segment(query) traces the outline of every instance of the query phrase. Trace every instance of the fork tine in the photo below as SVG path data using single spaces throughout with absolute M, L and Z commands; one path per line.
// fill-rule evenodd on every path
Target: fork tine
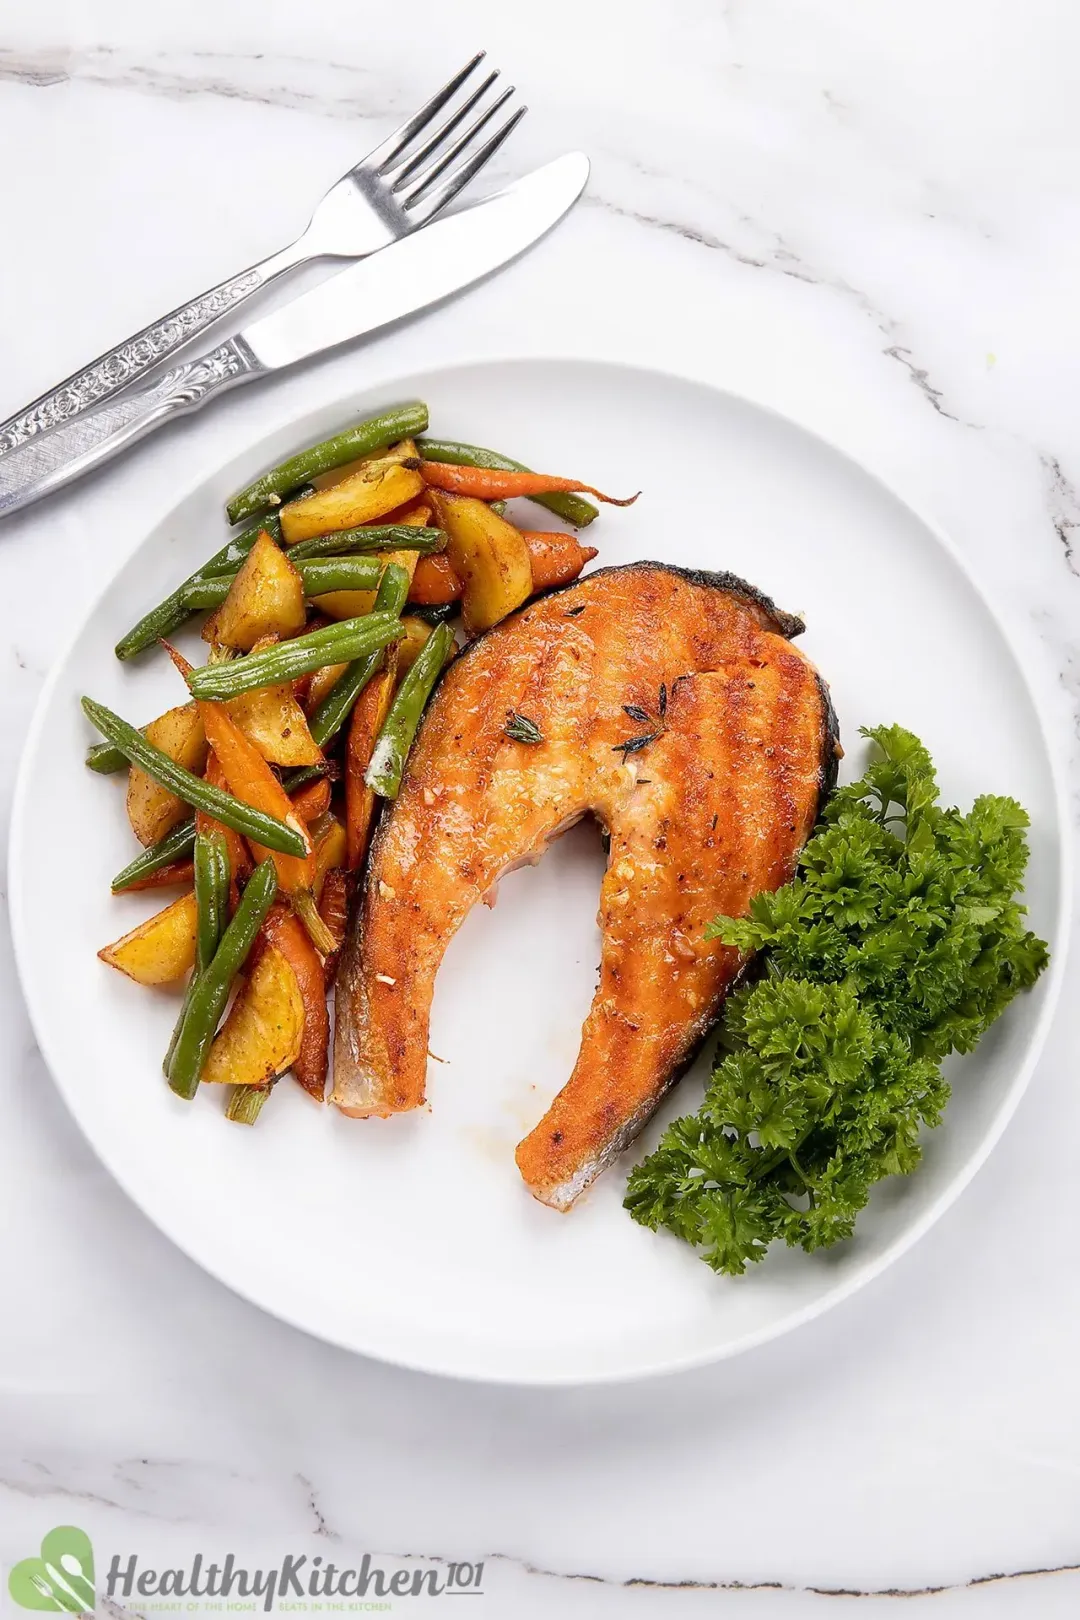
M 379 168 L 394 161 L 447 103 L 473 72 L 486 55 L 486 51 L 480 51 L 450 80 L 413 115 L 404 122 L 362 160 L 364 168 L 374 167 Z
M 487 142 L 432 191 L 428 191 L 431 176 L 405 200 L 404 206 L 411 214 L 418 200 L 423 202 L 417 218 L 418 224 L 423 225 L 429 221 L 458 195 L 486 164 L 508 137 L 527 112 L 527 106 L 521 106 Z
M 499 70 L 494 70 L 455 112 L 445 121 L 431 138 L 411 157 L 406 160 L 398 173 L 394 176 L 389 166 L 384 165 L 379 176 L 397 189 L 419 169 L 423 166 L 427 159 L 437 152 L 442 144 L 481 100 L 487 91 L 499 78 Z
M 441 178 L 457 159 L 465 154 L 479 133 L 501 109 L 514 93 L 515 87 L 509 86 L 481 114 L 455 142 L 427 171 L 409 191 L 403 200 L 407 206 L 417 203 L 435 181 Z

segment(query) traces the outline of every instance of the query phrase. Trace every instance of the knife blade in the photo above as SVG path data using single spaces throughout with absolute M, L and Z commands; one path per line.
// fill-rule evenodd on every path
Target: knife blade
M 338 275 L 243 330 L 241 337 L 261 365 L 271 371 L 354 339 L 459 291 L 515 258 L 559 220 L 584 189 L 590 167 L 583 153 L 572 153 L 555 160 L 502 191 L 458 213 L 441 219 Z
M 589 162 L 583 153 L 567 153 L 501 191 L 457 213 L 443 217 L 298 296 L 212 350 L 170 370 L 153 385 L 124 395 L 0 457 L 0 517 L 14 512 L 98 466 L 167 421 L 202 407 L 221 392 L 353 341 L 452 296 L 509 263 L 550 230 L 574 204 L 588 180 Z

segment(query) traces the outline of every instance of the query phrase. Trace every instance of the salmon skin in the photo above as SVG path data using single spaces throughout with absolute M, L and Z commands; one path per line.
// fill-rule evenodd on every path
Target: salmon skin
M 444 674 L 414 743 L 401 795 L 383 814 L 338 974 L 333 1101 L 348 1114 L 390 1116 L 424 1102 L 430 1013 L 436 974 L 450 939 L 470 911 L 510 868 L 538 859 L 554 837 L 589 812 L 608 830 L 610 847 L 598 918 L 603 940 L 600 975 L 573 1074 L 515 1154 L 522 1177 L 535 1198 L 564 1210 L 638 1132 L 714 1022 L 744 963 L 738 951 L 705 939 L 705 925 L 719 913 L 744 915 L 754 895 L 787 882 L 835 778 L 839 739 L 827 688 L 789 638 L 804 627 L 739 579 L 647 562 L 602 570 L 528 605 L 471 644 Z M 533 723 L 541 740 L 520 742 L 506 732 L 515 715 Z

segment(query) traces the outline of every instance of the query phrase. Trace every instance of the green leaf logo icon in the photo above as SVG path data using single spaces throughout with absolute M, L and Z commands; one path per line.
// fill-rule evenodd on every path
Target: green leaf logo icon
M 19 1606 L 27 1609 L 72 1614 L 92 1613 L 95 1606 L 93 1550 L 89 1537 L 77 1527 L 61 1526 L 53 1529 L 43 1539 L 39 1556 L 23 1560 L 10 1571 L 8 1582 L 9 1594 Z

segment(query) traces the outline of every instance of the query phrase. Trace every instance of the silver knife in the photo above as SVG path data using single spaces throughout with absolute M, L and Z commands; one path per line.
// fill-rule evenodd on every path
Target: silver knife
M 579 197 L 588 179 L 589 162 L 583 153 L 569 153 L 468 209 L 437 221 L 296 298 L 217 347 L 169 371 L 152 386 L 125 395 L 0 457 L 0 517 L 14 512 L 98 466 L 164 422 L 199 408 L 229 387 L 248 382 L 358 338 L 452 295 L 511 261 L 555 225 Z

